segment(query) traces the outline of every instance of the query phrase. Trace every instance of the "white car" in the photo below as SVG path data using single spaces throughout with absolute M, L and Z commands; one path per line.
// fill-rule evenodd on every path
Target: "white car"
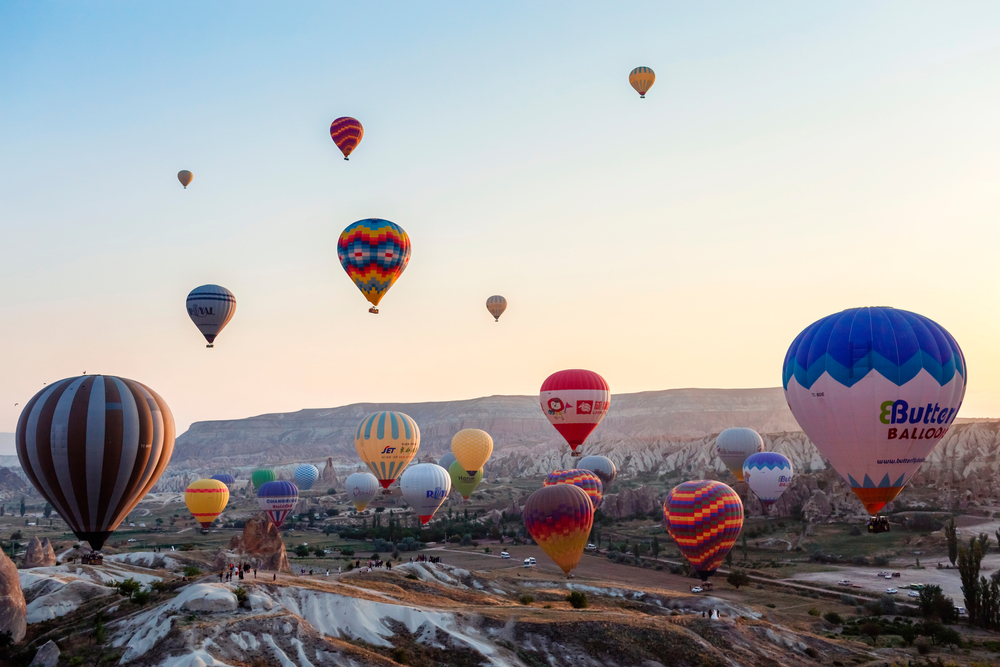
M 597 549 L 596 545 L 588 543 L 585 548 L 589 551 L 596 551 Z
M 140 522 L 139 527 L 146 527 L 146 524 L 145 523 L 141 523 Z
M 500 555 L 501 558 L 504 559 L 509 559 L 510 557 L 509 553 L 506 551 L 502 551 Z
M 532 564 L 532 566 L 536 565 L 536 559 L 533 557 L 529 557 L 528 560 L 531 566 Z
M 956 607 L 956 609 L 957 613 L 961 616 L 965 616 L 967 613 L 966 609 L 963 607 Z
M 695 587 L 691 589 L 691 592 L 695 593 L 699 593 L 703 592 L 703 589 L 700 587 Z
M 847 586 L 851 584 L 850 580 L 841 580 L 837 582 L 838 585 Z
M 919 598 L 921 594 L 917 591 L 910 591 L 907 595 L 912 598 Z
M 136 539 L 132 538 L 131 538 L 126 541 L 128 542 L 136 542 Z
M 886 591 L 887 594 L 897 594 L 898 592 L 898 590 L 894 588 L 890 588 L 886 589 Z
M 529 558 L 525 558 L 523 562 L 523 566 L 526 568 L 530 567 L 531 565 L 530 560 Z

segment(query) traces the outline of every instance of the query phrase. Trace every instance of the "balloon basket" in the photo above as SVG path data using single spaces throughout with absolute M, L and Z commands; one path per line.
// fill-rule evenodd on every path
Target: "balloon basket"
M 641 94 L 640 99 L 645 99 L 645 97 L 646 96 L 642 95 Z
M 373 314 L 378 314 L 379 312 L 378 308 L 374 307 L 370 308 L 369 311 L 367 311 Z
M 887 517 L 876 515 L 875 517 L 870 517 L 867 523 L 867 529 L 869 533 L 878 534 L 876 533 L 890 532 L 890 525 Z
M 214 346 L 213 344 L 207 344 L 206 347 L 207 348 L 211 349 L 215 347 Z
M 582 453 L 580 452 L 575 451 L 571 452 L 571 457 L 582 457 Z
M 381 495 L 392 495 L 392 491 L 389 489 L 383 489 L 381 493 Z
M 345 162 L 346 161 L 349 161 L 349 158 L 348 157 L 344 157 Z

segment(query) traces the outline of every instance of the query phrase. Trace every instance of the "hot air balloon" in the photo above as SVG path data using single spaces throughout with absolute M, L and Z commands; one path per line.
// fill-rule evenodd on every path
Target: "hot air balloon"
M 349 160 L 349 156 L 358 145 L 363 137 L 364 132 L 363 127 L 360 122 L 353 118 L 349 117 L 341 117 L 334 120 L 330 127 L 330 133 L 331 137 L 344 156 L 344 161 Z
M 454 454 L 450 450 L 439 458 L 438 465 L 439 465 L 447 470 L 449 470 L 452 463 L 456 461 Z
M 236 304 L 235 296 L 226 288 L 216 285 L 203 285 L 192 290 L 187 297 L 187 309 L 189 316 L 208 342 L 207 348 L 213 348 L 215 339 L 235 314 Z
M 705 480 L 684 482 L 672 489 L 663 506 L 664 526 L 703 581 L 713 574 L 733 546 L 742 528 L 744 516 L 742 502 L 734 490 L 720 482 Z
M 546 486 L 532 493 L 524 504 L 523 513 L 526 528 L 533 538 L 547 555 L 567 574 L 578 565 L 592 528 L 594 511 L 590 497 L 580 488 L 571 484 L 558 484 L 553 486 Z
M 319 477 L 319 471 L 316 466 L 309 464 L 304 464 L 297 467 L 294 472 L 294 478 L 296 484 L 300 490 L 310 490 Z
M 368 311 L 377 314 L 379 302 L 405 269 L 410 259 L 411 247 L 409 237 L 401 227 L 389 221 L 376 218 L 370 218 L 355 222 L 346 228 L 339 238 L 337 251 L 339 260 L 349 277 L 372 305 Z
M 364 418 L 358 427 L 355 438 L 355 446 L 360 458 L 376 476 L 383 488 L 387 490 L 389 486 L 416 455 L 420 442 L 420 433 L 416 422 L 405 413 L 386 411 L 372 414 Z
M 491 315 L 494 316 L 496 322 L 498 322 L 500 317 L 506 309 L 507 305 L 507 301 L 503 296 L 495 295 L 488 298 L 486 306 Z
M 456 460 L 460 463 L 470 476 L 474 476 L 477 470 L 481 469 L 491 456 L 493 449 L 493 441 L 490 435 L 481 429 L 462 429 L 452 437 L 451 448 Z
M 645 67 L 637 67 L 630 72 L 629 79 L 630 85 L 639 93 L 641 98 L 644 99 L 646 93 L 652 86 L 655 80 L 655 74 L 652 69 Z
M 552 374 L 544 381 L 540 391 L 540 401 L 542 409 L 548 419 L 567 442 L 573 451 L 571 456 L 582 456 L 576 450 L 587 438 L 605 416 L 610 405 L 610 390 L 605 380 L 599 374 L 586 370 L 575 369 L 560 371 Z
M 543 486 L 552 486 L 558 484 L 571 484 L 585 491 L 590 499 L 595 510 L 599 508 L 603 495 L 603 485 L 599 477 L 594 473 L 588 470 L 576 469 L 569 470 L 556 470 L 551 472 L 543 482 Z
M 609 458 L 599 455 L 591 455 L 581 458 L 577 465 L 577 469 L 588 470 L 595 473 L 600 479 L 604 488 L 608 488 L 617 476 L 617 470 L 615 464 Z
M 848 309 L 816 321 L 796 337 L 784 358 L 783 379 L 786 400 L 800 426 L 820 452 L 841 475 L 873 516 L 888 502 L 894 499 L 952 425 L 964 398 L 967 375 L 966 361 L 957 342 L 944 328 L 922 315 L 886 307 Z
M 284 520 L 294 509 L 298 499 L 298 489 L 294 483 L 282 480 L 277 481 L 269 481 L 262 485 L 257 494 L 259 506 L 268 516 L 275 527 L 279 528 Z
M 229 499 L 229 489 L 223 482 L 213 479 L 200 479 L 190 484 L 185 491 L 185 504 L 192 515 L 201 525 L 204 531 L 208 531 L 212 524 L 225 508 Z
M 16 430 L 16 447 L 20 464 L 29 481 L 52 506 L 79 539 L 87 541 L 98 552 L 108 537 L 158 480 L 169 462 L 174 446 L 175 427 L 172 413 L 161 397 L 148 387 L 132 380 L 113 376 L 89 375 L 65 379 L 48 385 L 32 397 L 21 413 Z
M 354 504 L 358 512 L 362 512 L 380 491 L 380 487 L 378 479 L 369 472 L 355 472 L 350 475 L 345 482 L 346 490 L 349 501 Z
M 403 474 L 400 480 L 400 485 L 404 499 L 414 509 L 422 524 L 426 525 L 447 497 L 451 488 L 451 478 L 448 472 L 436 464 L 424 463 L 408 467 Z
M 177 173 L 177 177 L 180 183 L 183 185 L 184 189 L 191 183 L 193 179 L 193 173 L 187 170 L 183 170 Z
M 213 475 L 211 479 L 219 481 L 228 486 L 236 483 L 236 479 L 233 475 L 226 473 L 221 474 Z
M 253 487 L 259 491 L 262 487 L 262 486 L 268 482 L 276 480 L 276 475 L 274 471 L 270 469 L 256 469 L 251 475 L 251 480 Z
M 470 475 L 458 461 L 452 461 L 448 470 L 452 485 L 466 501 L 468 499 L 483 479 L 483 468 L 476 471 L 475 475 Z
M 750 488 L 762 503 L 765 514 L 790 485 L 793 475 L 793 469 L 790 460 L 783 455 L 775 452 L 758 452 L 747 458 L 743 465 L 743 477 L 748 484 Z
M 749 455 L 763 451 L 763 440 L 757 432 L 749 428 L 731 428 L 723 430 L 716 438 L 716 453 L 730 471 L 738 480 L 743 481 L 743 464 Z

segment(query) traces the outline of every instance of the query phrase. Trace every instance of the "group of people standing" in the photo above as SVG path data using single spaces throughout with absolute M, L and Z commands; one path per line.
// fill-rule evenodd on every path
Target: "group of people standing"
M 220 582 L 224 581 L 229 582 L 233 580 L 234 576 L 242 581 L 252 571 L 255 580 L 257 577 L 257 568 L 247 563 L 241 563 L 237 564 L 229 563 L 228 570 L 224 569 L 220 572 Z

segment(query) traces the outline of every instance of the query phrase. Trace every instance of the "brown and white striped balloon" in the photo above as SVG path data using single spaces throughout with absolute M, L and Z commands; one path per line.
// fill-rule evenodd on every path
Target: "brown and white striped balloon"
M 88 541 L 95 550 L 100 550 L 107 538 L 157 481 L 167 466 L 174 448 L 175 426 L 171 411 L 159 395 L 141 383 L 113 376 L 89 375 L 65 379 L 47 386 L 27 403 L 19 418 L 16 436 L 17 453 L 22 468 L 34 486 L 68 524 L 79 539 Z

